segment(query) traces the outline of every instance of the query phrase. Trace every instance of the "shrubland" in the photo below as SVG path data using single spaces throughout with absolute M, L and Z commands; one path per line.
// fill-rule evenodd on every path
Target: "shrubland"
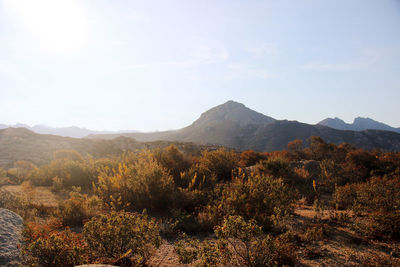
M 27 222 L 24 234 L 25 242 L 23 248 L 25 264 L 35 266 L 70 266 L 87 263 L 109 263 L 124 266 L 145 265 L 165 238 L 173 239 L 175 251 L 181 263 L 202 266 L 226 265 L 239 266 L 268 266 L 297 265 L 298 259 L 295 252 L 305 246 L 331 238 L 334 225 L 345 226 L 368 239 L 395 242 L 400 239 L 400 153 L 388 153 L 377 150 L 370 151 L 358 149 L 348 144 L 333 145 L 327 143 L 319 137 L 313 137 L 304 144 L 302 140 L 295 140 L 289 143 L 287 150 L 262 153 L 250 150 L 241 152 L 221 148 L 209 151 L 182 152 L 173 145 L 163 149 L 131 151 L 111 158 L 95 158 L 69 150 L 57 151 L 49 164 L 38 166 L 26 161 L 16 161 L 13 167 L 7 170 L 0 169 L 1 183 L 22 188 L 27 194 L 13 194 L 1 187 L 0 206 L 22 213 Z M 33 195 L 36 187 L 47 188 L 59 198 L 55 209 L 45 209 L 27 197 Z M 302 205 L 314 206 L 315 215 L 311 224 L 306 225 L 297 232 L 293 223 L 297 217 L 295 211 Z M 329 211 L 329 218 L 324 217 L 324 211 Z

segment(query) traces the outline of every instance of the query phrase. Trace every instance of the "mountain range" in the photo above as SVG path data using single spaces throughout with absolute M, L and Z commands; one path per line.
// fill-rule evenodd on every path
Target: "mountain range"
M 1 125 L 4 129 L 0 129 L 0 166 L 9 167 L 17 160 L 29 160 L 37 164 L 41 164 L 49 161 L 54 151 L 61 149 L 73 149 L 85 155 L 90 154 L 95 157 L 101 157 L 111 155 L 118 155 L 124 151 L 145 148 L 162 147 L 172 143 L 177 144 L 179 149 L 192 151 L 199 147 L 206 149 L 214 149 L 219 146 L 223 146 L 240 150 L 272 151 L 285 149 L 290 141 L 301 138 L 307 146 L 307 140 L 312 136 L 319 136 L 329 143 L 339 144 L 345 142 L 366 149 L 378 148 L 387 151 L 400 151 L 400 133 L 386 130 L 388 126 L 369 119 L 357 118 L 353 124 L 347 124 L 339 119 L 327 119 L 315 125 L 306 124 L 296 121 L 278 120 L 249 109 L 243 104 L 232 101 L 228 101 L 205 112 L 195 121 L 190 125 L 178 130 L 147 133 L 137 132 L 98 132 L 76 127 L 58 128 L 18 125 L 22 128 L 14 128 Z M 67 134 L 78 137 L 83 137 L 86 133 L 90 134 L 84 138 L 75 138 L 59 136 Z M 386 127 L 385 130 L 367 129 L 371 127 Z M 32 132 L 37 131 L 44 134 Z
M 298 138 L 306 142 L 310 136 L 319 136 L 327 142 L 339 144 L 345 142 L 350 143 L 358 147 L 368 149 L 379 148 L 390 151 L 400 151 L 400 134 L 392 131 L 385 131 L 373 129 L 364 129 L 359 131 L 336 129 L 326 126 L 322 122 L 316 125 L 301 123 L 296 121 L 278 120 L 249 109 L 243 104 L 232 101 L 228 101 L 205 112 L 195 121 L 190 125 L 182 129 L 170 131 L 147 133 L 132 133 L 90 135 L 86 138 L 95 139 L 112 139 L 119 136 L 131 137 L 139 141 L 149 141 L 162 140 L 188 142 L 193 142 L 203 144 L 213 144 L 225 146 L 240 150 L 253 149 L 259 151 L 269 151 L 285 149 L 288 142 Z
M 390 131 L 400 133 L 400 128 L 395 128 L 383 123 L 374 120 L 369 118 L 365 118 L 359 117 L 355 118 L 352 124 L 345 123 L 342 119 L 336 117 L 334 118 L 328 118 L 318 123 L 320 125 L 327 126 L 335 129 L 342 130 L 361 131 L 370 129 Z
M 11 128 L 25 128 L 39 134 L 49 134 L 68 137 L 78 138 L 82 138 L 89 135 L 94 134 L 116 134 L 120 133 L 137 132 L 135 131 L 124 130 L 120 131 L 96 131 L 78 127 L 74 126 L 66 127 L 61 127 L 57 128 L 44 125 L 37 125 L 31 126 L 24 124 L 17 123 L 19 124 L 12 125 L 0 124 L 0 129 Z

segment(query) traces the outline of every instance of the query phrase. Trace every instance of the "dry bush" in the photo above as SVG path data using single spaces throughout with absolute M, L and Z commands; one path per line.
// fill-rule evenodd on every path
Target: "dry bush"
M 67 267 L 83 264 L 88 262 L 89 256 L 86 243 L 81 236 L 83 235 L 72 232 L 68 229 L 61 230 L 61 222 L 54 220 L 48 223 L 43 225 L 32 222 L 27 223 L 23 233 L 24 239 L 24 244 L 22 248 L 23 257 L 26 265 L 29 266 L 39 266 L 50 267 L 54 266 Z
M 83 233 L 89 249 L 94 256 L 104 262 L 114 263 L 123 258 L 132 263 L 132 266 L 144 265 L 156 248 L 160 246 L 161 240 L 157 223 L 153 220 L 149 219 L 146 214 L 142 214 L 122 212 L 113 212 L 108 215 L 102 215 L 93 218 L 84 225 Z
M 267 157 L 264 153 L 256 152 L 253 150 L 245 150 L 247 151 L 243 151 L 240 155 L 240 159 L 239 164 L 241 167 L 249 167 L 254 165 L 258 163 L 259 161 L 268 159 L 267 158 Z
M 261 228 L 253 221 L 245 221 L 241 216 L 230 216 L 224 220 L 223 224 L 215 229 L 218 240 L 220 251 L 226 257 L 221 257 L 221 259 L 228 259 L 229 261 L 223 263 L 237 266 L 263 266 L 286 265 L 293 265 L 295 261 L 292 247 L 288 244 L 283 244 L 280 240 L 264 234 Z
M 173 179 L 166 169 L 160 165 L 149 151 L 144 151 L 137 154 L 131 155 L 128 163 L 120 163 L 118 169 L 113 169 L 105 168 L 101 170 L 98 178 L 98 182 L 94 190 L 104 202 L 109 204 L 115 200 L 120 200 L 119 209 L 130 205 L 131 209 L 139 211 L 146 209 L 153 211 L 166 211 L 173 206 L 176 196 L 176 192 Z
M 11 193 L 5 190 L 0 188 L 0 208 L 5 208 L 11 210 L 16 213 L 20 215 L 24 220 L 30 220 L 34 218 L 37 214 L 38 212 L 36 208 L 30 203 L 28 198 L 27 195 L 21 194 L 17 194 Z
M 358 227 L 362 232 L 374 237 L 398 239 L 400 238 L 400 215 L 398 209 L 400 206 L 400 178 L 379 177 L 375 177 L 366 182 L 337 187 L 334 194 L 335 203 L 338 208 L 352 208 L 356 214 L 367 213 L 369 218 L 365 224 L 358 225 Z
M 69 226 L 78 226 L 83 224 L 83 222 L 100 213 L 102 209 L 102 203 L 101 199 L 96 196 L 90 196 L 90 197 L 86 194 L 80 194 L 80 188 L 74 188 L 74 190 L 69 193 L 69 199 L 60 202 L 59 207 L 56 213 L 56 216 L 61 219 L 64 225 Z
M 232 177 L 232 171 L 238 164 L 239 160 L 239 156 L 233 151 L 227 151 L 223 149 L 219 149 L 214 151 L 203 151 L 201 157 L 198 158 L 197 161 L 193 167 L 197 171 L 199 178 L 208 177 L 216 177 L 218 181 L 230 181 Z
M 271 227 L 274 222 L 278 222 L 293 212 L 293 207 L 296 197 L 294 193 L 282 180 L 268 176 L 264 176 L 256 174 L 252 174 L 248 177 L 237 177 L 229 184 L 225 185 L 222 193 L 222 197 L 220 205 L 225 214 L 232 214 L 239 215 L 247 219 L 254 219 L 261 225 L 267 229 Z
M 326 231 L 324 225 L 314 225 L 309 227 L 305 229 L 305 231 L 300 237 L 303 242 L 307 242 L 318 241 L 324 240 L 327 236 Z
M 169 173 L 173 176 L 175 184 L 178 186 L 183 186 L 181 179 L 181 174 L 189 169 L 191 165 L 190 159 L 186 156 L 174 145 L 171 145 L 166 148 L 162 150 L 157 152 L 153 152 L 157 160 L 163 167 L 167 169 Z

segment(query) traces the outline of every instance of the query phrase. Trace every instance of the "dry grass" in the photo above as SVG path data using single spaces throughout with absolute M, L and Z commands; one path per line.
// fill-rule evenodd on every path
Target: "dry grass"
M 8 192 L 16 195 L 21 194 L 27 197 L 30 203 L 36 206 L 41 206 L 50 208 L 54 208 L 58 207 L 58 201 L 59 197 L 58 197 L 51 191 L 51 187 L 46 187 L 42 186 L 34 187 L 28 183 L 24 183 L 20 185 L 5 185 L 0 188 Z

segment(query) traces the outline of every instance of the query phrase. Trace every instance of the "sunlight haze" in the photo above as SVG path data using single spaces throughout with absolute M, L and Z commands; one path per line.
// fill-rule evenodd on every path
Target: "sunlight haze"
M 41 124 L 57 127 L 72 125 L 97 130 L 133 130 L 150 131 L 182 128 L 190 124 L 208 109 L 232 99 L 273 118 L 293 120 L 314 124 L 328 117 L 338 117 L 350 123 L 356 116 L 369 117 L 396 127 L 400 127 L 400 18 L 400 2 L 395 0 L 281 1 L 193 1 L 139 1 L 73 0 L 63 1 L 41 0 L 0 0 L 0 124 L 26 123 L 30 125 Z

